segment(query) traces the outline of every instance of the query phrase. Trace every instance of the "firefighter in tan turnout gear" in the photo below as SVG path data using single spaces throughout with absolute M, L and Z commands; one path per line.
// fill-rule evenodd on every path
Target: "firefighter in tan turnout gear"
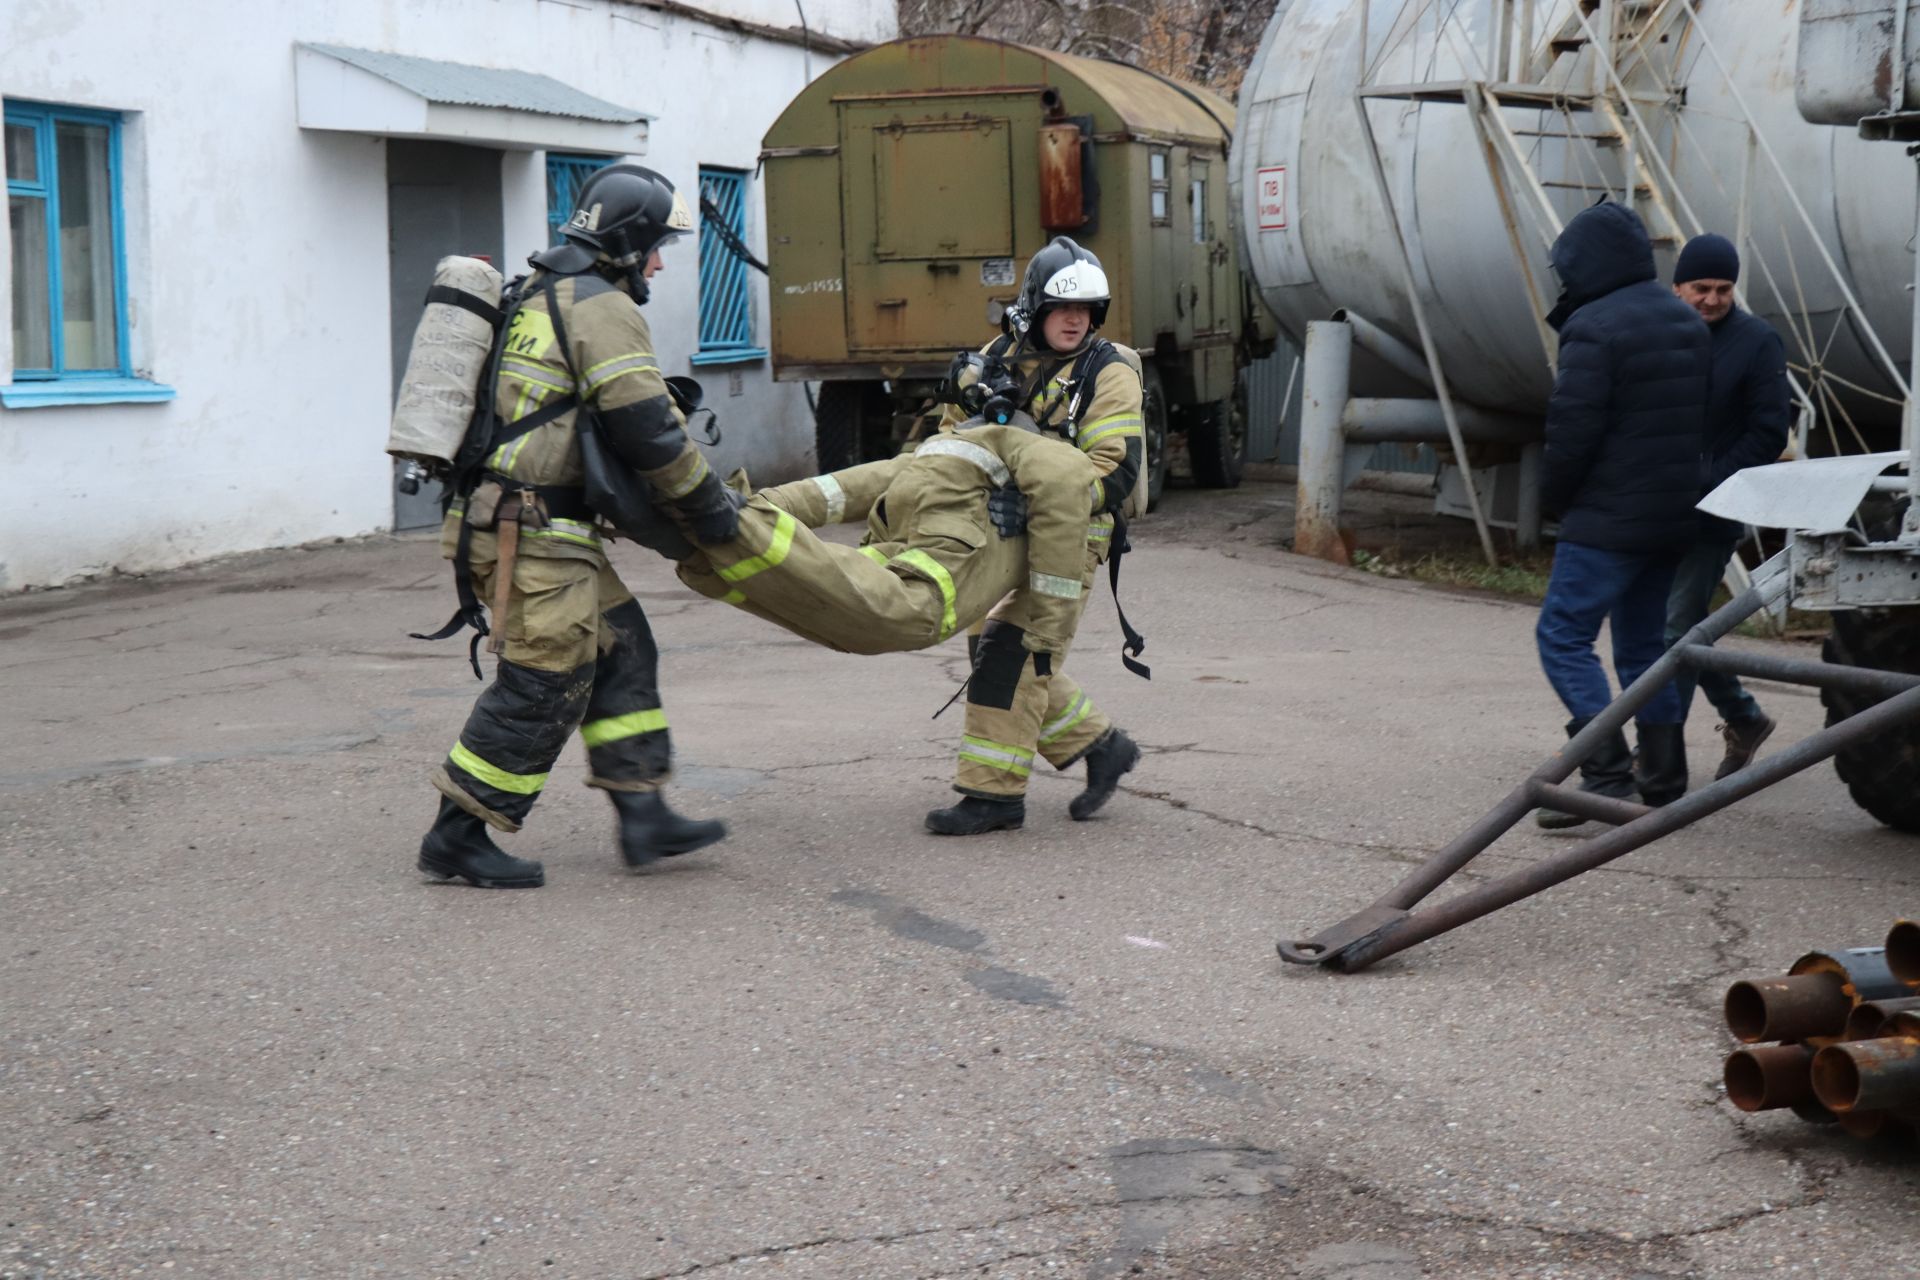
M 1086 758 L 1088 787 L 1069 804 L 1074 819 L 1090 818 L 1139 759 L 1138 748 L 1060 671 L 1095 571 L 1107 556 L 1118 512 L 1139 475 L 1143 451 L 1140 378 L 1134 353 L 1091 338 L 1108 301 L 1105 279 L 1092 255 L 1062 237 L 1035 257 L 1018 311 L 1026 317 L 1007 347 L 1026 382 L 1018 395 L 1039 417 L 988 402 L 990 421 L 960 408 L 910 454 L 763 491 L 747 505 L 736 541 L 681 562 L 680 577 L 703 594 L 737 605 L 820 644 L 857 654 L 927 647 L 986 617 L 970 682 L 956 806 L 928 815 L 930 829 L 952 835 L 1019 826 L 1024 818 L 1024 789 L 1036 752 L 1060 769 Z M 863 547 L 820 541 L 810 529 L 859 518 L 869 525 Z M 1028 359 L 1023 335 L 1037 326 L 1047 346 Z M 1074 291 L 1093 300 L 1084 306 L 1060 301 Z
M 736 497 L 724 489 L 683 431 L 684 422 L 658 367 L 642 310 L 663 244 L 694 226 L 671 182 L 647 169 L 624 164 L 601 170 L 584 185 L 562 243 L 530 259 L 535 269 L 510 310 L 493 383 L 493 408 L 469 432 L 487 430 L 468 491 L 451 504 L 442 533 L 443 552 L 460 566 L 464 609 L 474 597 L 491 603 L 498 668 L 433 780 L 445 798 L 419 853 L 419 867 L 430 875 L 486 887 L 537 887 L 545 881 L 541 863 L 508 855 L 492 842 L 487 827 L 517 832 L 543 788 L 568 736 L 578 728 L 587 749 L 589 785 L 604 789 L 616 808 L 622 857 L 633 868 L 713 844 L 726 834 L 721 822 L 684 819 L 668 808 L 660 791 L 670 766 L 669 734 L 658 690 L 658 652 L 641 608 L 608 564 L 595 511 L 587 505 L 581 434 L 583 414 L 613 457 L 674 508 L 695 540 L 725 544 L 737 533 Z
M 1041 429 L 1074 444 L 1093 464 L 1100 478 L 1081 569 L 1070 590 L 1058 583 L 1061 597 L 1070 600 L 1069 634 L 1075 627 L 1096 573 L 1111 551 L 1116 523 L 1144 468 L 1144 440 L 1141 367 L 1138 354 L 1096 336 L 1111 302 L 1108 282 L 1096 256 L 1062 235 L 1038 252 L 1028 265 L 1019 297 L 1007 314 L 1004 334 L 982 350 L 1006 362 L 1021 380 L 1023 406 Z M 1011 594 L 991 611 L 977 637 L 954 787 L 963 797 L 956 805 L 928 813 L 925 825 L 936 834 L 967 835 L 1022 826 L 1026 788 L 1036 754 L 1060 771 L 1085 758 L 1087 785 L 1069 804 L 1070 817 L 1083 821 L 1103 806 L 1139 759 L 1139 749 L 1062 669 L 1066 647 L 1029 655 L 1023 642 L 1035 610 L 1050 588 L 1037 580 Z M 961 411 L 949 406 L 948 422 Z

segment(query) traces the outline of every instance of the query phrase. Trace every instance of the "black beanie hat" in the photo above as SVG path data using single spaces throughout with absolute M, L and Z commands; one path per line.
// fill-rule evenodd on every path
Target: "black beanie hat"
M 1683 248 L 1678 258 L 1673 277 L 1675 285 L 1703 279 L 1737 281 L 1739 277 L 1739 254 L 1733 243 L 1725 237 L 1714 233 L 1706 233 L 1691 239 Z

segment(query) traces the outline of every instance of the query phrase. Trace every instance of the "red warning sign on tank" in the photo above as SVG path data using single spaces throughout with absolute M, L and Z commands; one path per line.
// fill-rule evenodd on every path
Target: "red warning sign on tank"
M 1257 193 L 1258 226 L 1261 231 L 1282 230 L 1288 228 L 1287 203 L 1287 166 L 1257 169 Z

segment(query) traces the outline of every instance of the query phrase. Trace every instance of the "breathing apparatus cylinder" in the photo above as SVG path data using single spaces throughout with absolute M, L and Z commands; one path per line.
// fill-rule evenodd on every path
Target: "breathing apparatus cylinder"
M 434 468 L 452 463 L 477 408 L 478 397 L 496 338 L 504 279 L 492 265 L 473 257 L 448 256 L 437 263 L 427 303 L 415 333 L 394 410 L 386 451 L 395 457 Z

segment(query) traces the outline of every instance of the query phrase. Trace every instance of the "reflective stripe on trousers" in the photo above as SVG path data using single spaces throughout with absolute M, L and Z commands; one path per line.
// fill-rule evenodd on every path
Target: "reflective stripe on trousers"
M 968 735 L 963 737 L 959 754 L 960 758 L 1025 777 L 1030 775 L 1034 751 Z
M 585 723 L 581 726 L 580 733 L 584 744 L 591 748 L 647 733 L 665 730 L 669 726 L 664 709 L 655 709 L 637 711 Z

